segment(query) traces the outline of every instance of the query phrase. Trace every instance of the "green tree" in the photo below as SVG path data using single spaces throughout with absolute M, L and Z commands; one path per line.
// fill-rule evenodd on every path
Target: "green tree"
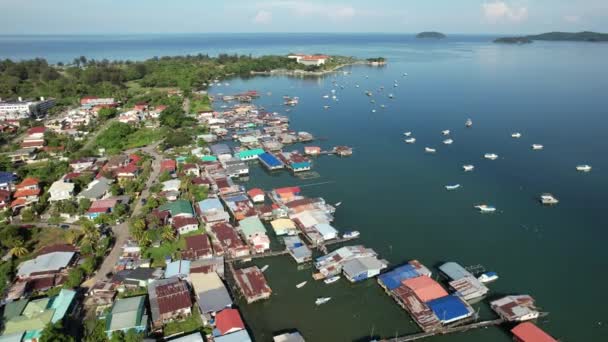
M 88 275 L 92 274 L 95 270 L 97 265 L 96 261 L 94 257 L 88 256 L 90 257 L 86 257 L 80 267 L 81 267 L 85 274 Z
M 61 320 L 53 324 L 48 324 L 42 331 L 40 338 L 40 342 L 75 342 L 74 338 L 64 330 Z
M 176 238 L 175 230 L 171 226 L 167 225 L 162 228 L 162 235 L 161 233 L 162 238 L 168 241 L 174 241 Z
M 14 243 L 12 248 L 10 250 L 10 254 L 17 257 L 21 257 L 27 255 L 29 251 L 28 250 L 24 245 L 24 244 L 23 240 L 19 239 L 17 239 Z
M 105 327 L 106 321 L 94 318 L 94 322 L 87 322 L 85 331 L 86 331 L 83 341 L 86 342 L 108 342 L 109 340 L 107 335 L 105 331 Z
M 91 205 L 91 201 L 87 198 L 81 198 L 78 203 L 78 212 L 80 215 L 84 215 Z
M 64 288 L 74 288 L 80 285 L 82 282 L 84 278 L 84 273 L 82 269 L 78 268 L 72 268 L 68 273 L 68 275 L 66 280 L 64 284 Z
M 117 110 L 114 108 L 102 108 L 98 111 L 98 115 L 99 119 L 104 121 L 109 119 L 115 117 L 117 113 Z
M 24 222 L 33 222 L 36 218 L 34 213 L 32 209 L 30 208 L 25 208 L 21 210 L 21 220 Z

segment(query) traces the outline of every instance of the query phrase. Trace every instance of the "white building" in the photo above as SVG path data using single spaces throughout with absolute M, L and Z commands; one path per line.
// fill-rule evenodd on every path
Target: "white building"
M 6 120 L 23 119 L 31 117 L 43 117 L 47 112 L 51 108 L 55 105 L 55 99 L 46 99 L 42 97 L 38 100 L 23 100 L 20 96 L 17 101 L 0 101 L 0 120 Z
M 74 183 L 67 183 L 62 179 L 61 179 L 51 184 L 53 185 L 49 188 L 49 192 L 50 196 L 49 201 L 53 202 L 54 201 L 58 201 L 70 199 L 73 197 L 74 187 Z

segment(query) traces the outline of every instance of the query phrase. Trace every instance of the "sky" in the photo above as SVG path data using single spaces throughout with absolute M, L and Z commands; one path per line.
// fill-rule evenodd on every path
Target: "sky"
M 586 30 L 608 32 L 608 0 L 366 0 L 258 0 L 51 0 L 0 0 L 0 34 L 112 34 L 167 33 L 268 32 L 368 32 L 411 33 L 432 30 L 448 33 L 510 34 L 539 33 L 550 31 L 579 31 Z

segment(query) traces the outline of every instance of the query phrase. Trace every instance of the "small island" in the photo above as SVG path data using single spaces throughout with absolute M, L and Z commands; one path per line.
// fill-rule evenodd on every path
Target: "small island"
M 515 44 L 530 43 L 535 40 L 546 41 L 569 41 L 592 42 L 608 42 L 608 34 L 588 31 L 581 32 L 551 32 L 535 35 L 531 35 L 515 37 L 505 37 L 494 40 L 495 43 L 506 43 Z
M 366 61 L 368 65 L 375 66 L 382 66 L 386 64 L 386 59 L 383 57 L 375 57 L 373 58 L 367 58 Z
M 416 36 L 416 38 L 423 39 L 441 39 L 446 38 L 446 35 L 442 33 L 434 31 L 427 31 L 419 33 Z

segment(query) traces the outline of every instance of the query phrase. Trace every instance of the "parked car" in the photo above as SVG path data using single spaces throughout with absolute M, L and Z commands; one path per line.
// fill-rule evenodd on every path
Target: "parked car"
M 69 229 L 70 227 L 70 225 L 66 224 L 62 224 L 61 223 L 60 228 L 65 229 Z

